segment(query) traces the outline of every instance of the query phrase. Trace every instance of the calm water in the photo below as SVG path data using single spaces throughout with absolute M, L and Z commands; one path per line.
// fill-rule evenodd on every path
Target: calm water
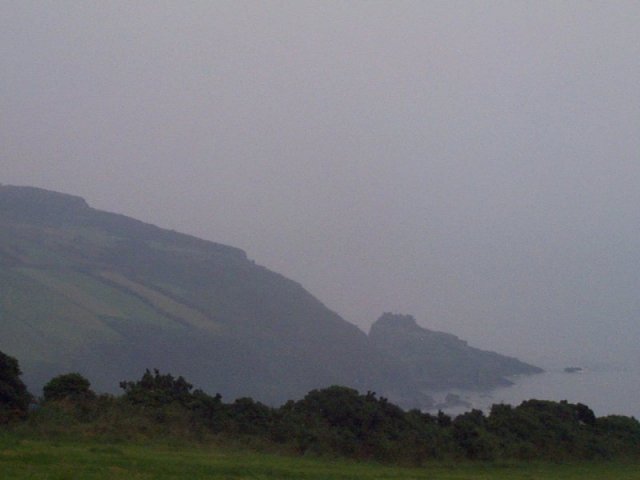
M 537 375 L 512 379 L 515 385 L 482 393 L 457 390 L 451 392 L 458 394 L 464 400 L 472 404 L 472 408 L 476 408 L 488 411 L 492 404 L 501 403 L 516 405 L 525 400 L 533 398 L 559 401 L 566 400 L 572 403 L 580 402 L 587 405 L 599 416 L 614 414 L 633 416 L 640 419 L 640 371 L 621 368 L 601 368 L 597 369 L 586 369 L 580 373 L 566 373 L 561 370 L 553 370 Z M 449 414 L 458 414 L 470 408 L 454 408 L 445 410 Z M 436 395 L 436 400 L 442 400 Z

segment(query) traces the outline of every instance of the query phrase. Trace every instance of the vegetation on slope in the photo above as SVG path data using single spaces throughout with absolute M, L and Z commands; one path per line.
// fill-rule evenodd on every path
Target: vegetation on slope
M 311 391 L 299 401 L 289 401 L 279 407 L 270 407 L 250 398 L 240 398 L 226 404 L 220 395 L 212 396 L 191 386 L 184 378 L 156 372 L 147 371 L 138 381 L 123 381 L 120 385 L 124 392 L 121 396 L 95 395 L 86 379 L 75 373 L 54 377 L 45 386 L 46 397 L 28 414 L 14 415 L 12 430 L 32 438 L 99 438 L 110 441 L 141 441 L 161 438 L 180 443 L 225 442 L 270 451 L 301 455 L 340 457 L 399 465 L 419 465 L 436 460 L 471 460 L 475 461 L 518 460 L 572 461 L 583 460 L 640 460 L 640 422 L 632 418 L 615 416 L 597 418 L 586 405 L 530 399 L 518 406 L 494 405 L 489 415 L 475 409 L 454 418 L 441 413 L 432 415 L 416 410 L 406 411 L 372 392 L 361 394 L 350 388 L 337 386 Z
M 82 198 L 33 188 L 0 186 L 0 348 L 21 360 L 26 372 L 25 381 L 35 392 L 52 376 L 75 370 L 93 380 L 97 390 L 115 393 L 114 387 L 123 378 L 132 378 L 150 365 L 188 377 L 199 386 L 231 398 L 251 396 L 273 405 L 305 395 L 311 389 L 341 384 L 364 391 L 374 390 L 405 406 L 431 406 L 430 398 L 421 391 L 425 386 L 441 385 L 449 378 L 458 380 L 470 375 L 474 386 L 489 385 L 495 376 L 506 372 L 478 375 L 466 371 L 451 377 L 452 370 L 426 368 L 440 353 L 437 347 L 411 364 L 375 344 L 363 332 L 334 313 L 296 283 L 249 260 L 241 250 L 170 231 L 123 216 L 91 209 Z M 448 364 L 470 366 L 470 362 L 458 362 L 470 350 L 457 348 L 456 357 L 446 356 Z M 416 370 L 427 372 L 427 378 L 414 375 Z
M 120 379 L 134 376 L 150 364 L 185 375 L 203 387 L 231 397 L 254 396 L 273 404 L 304 395 L 311 388 L 340 383 L 363 389 L 375 389 L 416 404 L 429 401 L 418 393 L 401 367 L 369 344 L 366 334 L 328 309 L 296 283 L 255 264 L 240 250 L 162 229 L 124 216 L 93 210 L 80 198 L 32 188 L 0 186 L 0 348 L 21 359 L 28 384 L 37 389 L 51 376 L 74 369 L 93 379 L 98 390 L 111 392 Z

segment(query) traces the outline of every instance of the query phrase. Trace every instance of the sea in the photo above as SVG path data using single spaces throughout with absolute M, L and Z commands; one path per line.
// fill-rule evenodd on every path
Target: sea
M 452 390 L 432 395 L 437 402 L 443 402 L 447 393 L 458 395 L 467 405 L 441 409 L 447 414 L 457 415 L 473 408 L 482 410 L 488 413 L 493 404 L 510 404 L 516 406 L 525 400 L 531 399 L 552 400 L 557 401 L 566 400 L 572 403 L 582 403 L 590 407 L 597 416 L 616 415 L 632 416 L 640 420 L 640 370 L 626 367 L 613 367 L 602 366 L 589 368 L 584 367 L 578 372 L 570 373 L 561 368 L 547 370 L 543 373 L 528 376 L 510 377 L 514 385 L 485 391 Z

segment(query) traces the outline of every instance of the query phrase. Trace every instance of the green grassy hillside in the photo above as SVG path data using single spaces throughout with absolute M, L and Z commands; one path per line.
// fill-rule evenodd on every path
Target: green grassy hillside
M 252 262 L 241 250 L 159 228 L 127 217 L 91 209 L 82 198 L 33 188 L 0 186 L 0 349 L 19 359 L 27 382 L 36 393 L 42 384 L 56 374 L 75 370 L 91 378 L 97 390 L 114 392 L 121 380 L 138 376 L 145 368 L 157 368 L 187 377 L 198 387 L 230 397 L 251 396 L 272 404 L 301 396 L 311 389 L 335 384 L 348 385 L 363 391 L 373 390 L 407 406 L 429 406 L 429 398 L 419 392 L 423 386 L 412 370 L 423 369 L 419 363 L 407 368 L 406 362 L 380 349 L 360 330 L 330 310 L 297 283 Z M 431 373 L 447 379 L 446 370 Z
M 166 230 L 119 215 L 93 210 L 80 198 L 37 189 L 0 186 L 0 349 L 20 359 L 28 384 L 35 388 L 55 374 L 76 369 L 91 378 L 98 390 L 114 391 L 121 380 L 139 375 L 146 368 L 159 368 L 187 376 L 199 387 L 231 397 L 247 395 L 275 403 L 299 396 L 312 388 L 338 383 L 383 392 L 420 403 L 407 376 L 397 364 L 370 346 L 365 334 L 325 307 L 298 284 L 255 264 L 240 250 Z

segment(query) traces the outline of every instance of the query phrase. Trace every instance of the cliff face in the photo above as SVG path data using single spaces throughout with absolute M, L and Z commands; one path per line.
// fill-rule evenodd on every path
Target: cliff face
M 536 368 L 494 353 L 474 349 L 454 336 L 421 329 L 410 316 L 385 315 L 373 326 L 370 337 L 329 309 L 297 283 L 252 262 L 242 250 L 171 231 L 121 215 L 95 210 L 81 198 L 34 188 L 0 186 L 0 350 L 19 359 L 26 380 L 34 393 L 54 375 L 76 371 L 88 377 L 98 391 L 117 391 L 120 381 L 138 378 L 147 367 L 184 376 L 199 388 L 231 398 L 247 395 L 271 404 L 302 396 L 311 389 L 340 384 L 364 391 L 371 390 L 405 406 L 429 406 L 429 398 L 420 393 L 425 387 L 494 385 L 503 382 L 505 375 L 534 372 Z
M 414 380 L 422 388 L 430 390 L 439 390 L 453 387 L 470 388 L 490 388 L 510 383 L 507 377 L 513 375 L 538 373 L 542 370 L 517 359 L 470 347 L 468 343 L 451 334 L 433 331 L 420 327 L 412 316 L 386 313 L 372 325 L 369 337 L 374 346 L 402 363 Z
M 33 188 L 0 186 L 0 350 L 18 358 L 33 391 L 54 375 L 76 370 L 87 376 L 98 390 L 117 391 L 119 381 L 140 377 L 145 368 L 156 368 L 182 376 L 209 392 L 219 392 L 228 398 L 248 395 L 272 404 L 300 396 L 314 388 L 342 384 L 420 403 L 420 396 L 397 362 L 372 347 L 366 335 L 319 302 L 299 284 L 252 262 L 242 250 L 156 227 L 125 216 L 94 210 L 81 198 Z

